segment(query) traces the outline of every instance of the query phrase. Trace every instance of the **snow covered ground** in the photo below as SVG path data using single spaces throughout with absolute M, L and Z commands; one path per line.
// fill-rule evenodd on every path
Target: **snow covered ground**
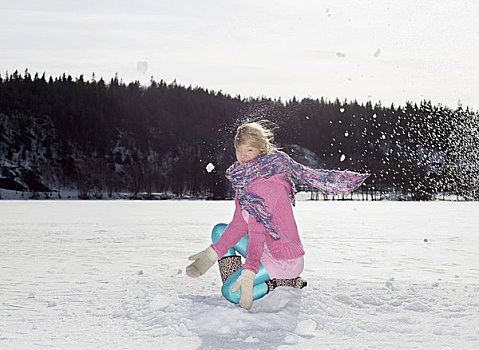
M 199 279 L 186 277 L 187 256 L 208 246 L 210 230 L 215 223 L 228 221 L 232 216 L 233 202 L 225 201 L 0 201 L 0 349 L 224 349 L 228 348 L 251 349 L 479 349 L 479 202 L 322 202 L 298 201 L 295 213 L 306 251 L 304 277 L 310 285 L 302 290 L 279 288 L 254 303 L 250 313 L 224 300 L 220 294 L 220 277 L 216 266 Z

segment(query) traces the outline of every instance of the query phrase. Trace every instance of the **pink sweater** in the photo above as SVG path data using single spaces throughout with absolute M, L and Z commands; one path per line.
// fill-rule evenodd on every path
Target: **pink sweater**
M 299 258 L 304 255 L 304 250 L 298 232 L 292 209 L 291 203 L 288 194 L 291 188 L 289 182 L 285 180 L 283 174 L 278 174 L 269 178 L 255 181 L 248 186 L 247 190 L 261 196 L 265 201 L 265 205 L 272 214 L 273 218 L 272 221 L 274 226 L 280 235 L 280 240 L 273 240 L 263 225 L 257 222 L 254 218 L 250 218 L 247 223 L 244 219 L 237 198 L 235 201 L 235 210 L 233 219 L 227 227 L 217 243 L 212 245 L 213 248 L 217 253 L 220 258 L 246 234 L 248 238 L 247 254 L 245 263 L 242 268 L 258 272 L 260 260 L 263 253 L 265 242 L 269 251 L 274 258 L 282 260 Z

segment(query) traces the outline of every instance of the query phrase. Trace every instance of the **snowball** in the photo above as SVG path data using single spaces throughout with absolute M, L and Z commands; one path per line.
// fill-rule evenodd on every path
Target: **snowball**
M 314 320 L 310 319 L 308 319 L 302 321 L 298 323 L 295 329 L 295 333 L 301 335 L 313 335 L 315 330 L 316 330 L 317 324 Z
M 344 113 L 345 109 L 343 108 L 341 108 L 339 109 L 341 113 Z
M 207 172 L 209 173 L 215 169 L 215 167 L 212 163 L 208 163 L 206 167 Z
M 292 334 L 285 336 L 284 342 L 287 344 L 295 344 L 299 343 L 300 339 L 297 335 Z
M 385 282 L 385 286 L 389 289 L 393 291 L 397 291 L 398 289 L 398 288 L 394 286 L 393 281 L 394 283 L 394 278 L 390 278 L 389 280 Z
M 340 158 L 340 162 L 343 162 L 345 159 L 346 158 L 344 154 L 342 154 Z
M 348 137 L 349 135 L 348 131 L 346 131 L 344 135 L 346 136 L 344 137 Z
M 255 343 L 260 341 L 256 338 L 252 336 L 250 336 L 243 341 L 246 343 Z

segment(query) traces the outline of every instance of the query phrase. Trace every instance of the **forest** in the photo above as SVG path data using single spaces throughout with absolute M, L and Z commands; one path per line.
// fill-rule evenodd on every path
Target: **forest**
M 336 169 L 371 173 L 370 177 L 360 190 L 365 193 L 376 193 L 373 197 L 409 200 L 430 200 L 452 195 L 468 200 L 479 200 L 479 113 L 459 104 L 455 109 L 425 100 L 418 103 L 409 102 L 402 106 L 384 106 L 380 103 L 305 98 L 283 101 L 279 98 L 231 96 L 221 91 L 212 91 L 202 87 L 182 86 L 177 83 L 151 80 L 147 87 L 137 82 L 125 83 L 117 76 L 109 81 L 98 78 L 73 77 L 65 73 L 56 78 L 26 71 L 0 75 L 0 188 L 25 193 L 31 198 L 60 196 L 65 189 L 77 191 L 80 199 L 112 197 L 117 193 L 128 193 L 129 198 L 168 198 L 175 197 L 223 199 L 231 198 L 234 194 L 224 172 L 235 161 L 233 139 L 236 128 L 244 121 L 266 119 L 277 124 L 275 141 L 276 145 L 301 163 L 315 168 Z

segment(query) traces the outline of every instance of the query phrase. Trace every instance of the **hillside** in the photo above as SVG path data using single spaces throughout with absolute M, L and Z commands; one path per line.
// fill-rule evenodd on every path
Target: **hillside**
M 265 98 L 244 98 L 204 89 L 152 81 L 149 86 L 140 86 L 138 82 L 126 84 L 115 78 L 107 83 L 102 79 L 86 81 L 82 76 L 75 79 L 65 74 L 60 77 L 31 76 L 27 70 L 22 76 L 17 72 L 0 79 L 0 188 L 21 193 L 27 198 L 61 197 L 62 192 L 75 193 L 80 198 L 115 198 L 120 192 L 131 198 L 169 197 L 230 198 L 232 194 L 223 172 L 234 161 L 233 136 L 237 125 L 246 120 L 269 119 L 277 124 L 276 143 L 297 160 L 315 167 L 361 171 L 373 174 L 363 190 L 400 193 L 411 199 L 429 199 L 440 193 L 453 193 L 467 198 L 478 199 L 479 157 L 479 115 L 459 105 L 456 110 L 426 102 L 403 106 L 360 105 L 355 101 L 309 99 L 284 101 Z M 205 166 L 211 162 L 215 169 L 209 173 Z

